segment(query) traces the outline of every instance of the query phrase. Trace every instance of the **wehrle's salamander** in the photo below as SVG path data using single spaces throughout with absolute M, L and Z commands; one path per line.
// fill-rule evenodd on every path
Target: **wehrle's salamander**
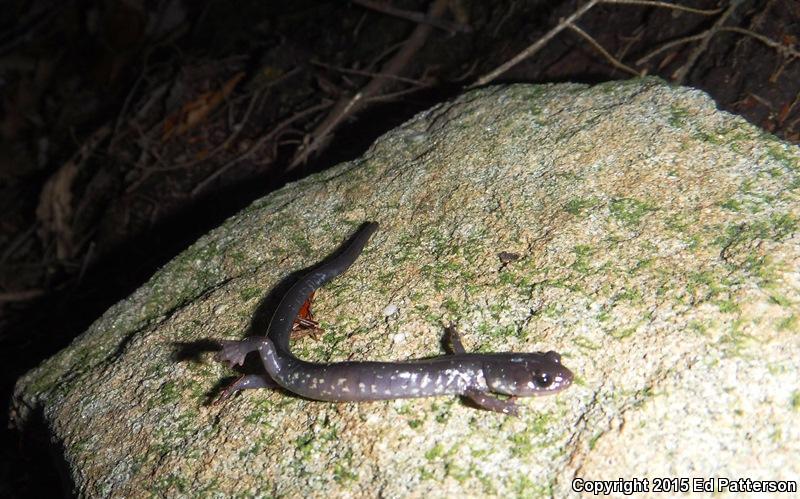
M 465 396 L 480 408 L 508 414 L 518 414 L 514 398 L 555 393 L 569 387 L 573 378 L 571 371 L 562 365 L 560 355 L 554 351 L 526 353 L 466 353 L 454 328 L 447 327 L 453 354 L 431 358 L 397 362 L 350 361 L 327 363 L 308 362 L 295 357 L 288 348 L 293 321 L 309 294 L 345 271 L 354 262 L 378 227 L 378 223 L 371 222 L 363 225 L 338 254 L 300 278 L 287 292 L 275 310 L 265 337 L 254 336 L 238 341 L 220 340 L 221 348 L 217 359 L 232 365 L 241 365 L 249 352 L 258 351 L 268 376 L 261 374 L 243 376 L 226 390 L 225 396 L 240 390 L 279 386 L 295 394 L 311 399 L 325 401 L 368 401 L 435 396 L 453 394 Z

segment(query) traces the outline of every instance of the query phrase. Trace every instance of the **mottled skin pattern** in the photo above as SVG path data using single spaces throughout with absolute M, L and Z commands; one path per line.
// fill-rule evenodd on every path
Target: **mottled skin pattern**
M 457 332 L 452 326 L 447 328 L 453 354 L 433 358 L 398 362 L 379 362 L 355 361 L 328 363 L 310 363 L 297 358 L 289 351 L 289 339 L 293 321 L 305 299 L 310 293 L 346 270 L 355 260 L 378 227 L 377 223 L 365 223 L 339 253 L 302 277 L 291 287 L 277 307 L 265 337 L 249 337 L 240 341 L 222 341 L 218 359 L 231 365 L 241 365 L 248 353 L 258 351 L 267 374 L 243 376 L 223 392 L 223 399 L 239 390 L 279 386 L 293 393 L 310 399 L 326 401 L 370 401 L 458 394 L 467 397 L 479 408 L 516 415 L 515 397 L 541 395 L 558 392 L 571 384 L 573 375 L 561 362 L 560 355 L 555 352 L 471 354 L 465 352 Z M 493 394 L 505 395 L 510 398 L 499 398 Z

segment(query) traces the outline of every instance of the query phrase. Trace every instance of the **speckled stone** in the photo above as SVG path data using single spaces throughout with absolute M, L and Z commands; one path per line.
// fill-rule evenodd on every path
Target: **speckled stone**
M 494 86 L 474 91 L 428 110 L 379 139 L 363 157 L 289 185 L 256 202 L 192 245 L 128 298 L 114 306 L 72 345 L 23 377 L 18 384 L 11 416 L 18 425 L 39 416 L 62 448 L 79 496 L 278 496 L 341 497 L 569 496 L 573 478 L 713 477 L 798 480 L 800 470 L 800 151 L 717 108 L 705 93 L 646 79 L 587 86 L 574 84 Z M 305 338 L 295 343 L 298 355 L 311 360 L 398 360 L 439 355 L 443 323 L 456 322 L 468 351 L 560 351 L 577 384 L 557 396 L 523 400 L 520 419 L 478 411 L 451 397 L 355 404 L 330 404 L 297 399 L 278 392 L 253 391 L 216 406 L 205 404 L 219 381 L 234 374 L 203 353 L 190 360 L 176 360 L 178 345 L 210 338 L 239 338 L 266 325 L 253 317 L 261 301 L 282 278 L 325 257 L 365 220 L 380 221 L 381 228 L 351 270 L 316 293 L 315 310 L 325 332 L 320 339 Z M 502 264 L 500 252 L 517 253 L 520 258 Z

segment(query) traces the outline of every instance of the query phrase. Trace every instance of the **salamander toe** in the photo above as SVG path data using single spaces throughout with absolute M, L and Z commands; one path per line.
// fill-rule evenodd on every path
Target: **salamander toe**
M 218 343 L 222 349 L 215 356 L 216 360 L 227 364 L 231 367 L 242 365 L 248 352 L 251 351 L 247 348 L 244 348 L 243 342 L 234 340 L 219 340 Z

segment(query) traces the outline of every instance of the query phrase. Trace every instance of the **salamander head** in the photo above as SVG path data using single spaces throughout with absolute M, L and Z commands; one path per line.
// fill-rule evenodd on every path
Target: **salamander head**
M 553 351 L 545 352 L 512 354 L 500 361 L 486 362 L 484 366 L 484 374 L 487 384 L 492 392 L 509 395 L 520 396 L 532 396 L 549 394 L 558 392 L 570 386 L 573 379 L 573 373 L 561 364 L 561 358 L 559 354 Z

